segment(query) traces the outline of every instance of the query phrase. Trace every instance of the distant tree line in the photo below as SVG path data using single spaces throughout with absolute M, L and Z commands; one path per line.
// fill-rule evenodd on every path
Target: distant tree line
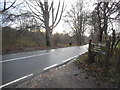
M 90 16 L 91 16 L 90 24 L 93 26 L 93 32 L 91 29 L 91 35 L 94 39 L 95 37 L 97 38 L 96 41 L 100 42 L 105 41 L 109 38 L 110 32 L 112 32 L 114 29 L 116 32 L 117 28 L 116 28 L 118 25 L 116 23 L 120 23 L 120 2 L 119 0 L 117 1 L 112 0 L 111 2 L 100 2 L 96 3 L 96 7 L 95 8 L 91 14 Z M 114 25 L 116 24 L 116 26 Z
M 46 46 L 46 41 L 44 37 L 42 36 L 45 35 L 45 32 L 40 32 L 40 30 L 31 30 L 27 29 L 29 30 L 21 29 L 17 30 L 13 28 L 6 26 L 7 27 L 3 27 L 2 30 L 2 46 L 3 54 L 8 53 L 17 52 L 26 51 L 28 49 L 33 50 L 44 49 L 48 48 Z M 51 44 L 52 42 L 52 48 L 65 47 L 69 46 L 69 43 L 72 43 L 72 45 L 76 45 L 77 44 L 75 40 L 75 37 L 73 36 L 68 35 L 70 34 L 64 34 L 54 33 L 56 34 L 52 34 L 52 36 L 51 36 L 53 40 L 52 40 Z M 84 44 L 86 43 L 85 41 Z

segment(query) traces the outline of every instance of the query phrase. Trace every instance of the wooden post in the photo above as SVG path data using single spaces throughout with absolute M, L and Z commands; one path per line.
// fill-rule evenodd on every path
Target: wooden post
M 120 55 L 118 55 L 118 61 L 119 59 L 118 63 L 117 67 L 118 65 L 118 76 L 120 76 L 120 65 L 119 67 L 120 63 Z M 118 84 L 118 88 L 120 88 L 120 79 L 119 77 Z M 119 52 L 120 54 L 120 49 Z
M 91 60 L 91 46 L 92 40 L 89 40 L 89 44 L 88 53 L 88 64 L 92 63 L 91 62 L 90 58 Z
M 112 37 L 112 43 L 111 48 L 111 52 L 113 52 L 113 48 L 115 44 L 116 38 L 115 34 L 115 30 L 113 30 Z
M 110 42 L 111 38 L 110 36 L 109 40 L 106 41 L 106 47 L 105 45 L 106 49 L 105 64 L 105 71 L 107 74 L 109 67 L 109 61 L 110 57 L 109 59 L 110 55 L 110 44 L 111 40 Z

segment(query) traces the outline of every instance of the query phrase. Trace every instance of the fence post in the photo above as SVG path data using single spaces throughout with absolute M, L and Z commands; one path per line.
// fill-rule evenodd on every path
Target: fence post
M 91 46 L 92 40 L 89 40 L 89 44 L 88 53 L 88 64 L 92 63 L 91 62 L 90 58 L 91 60 Z
M 109 61 L 110 57 L 109 59 L 110 55 L 110 44 L 111 40 L 110 42 L 111 38 L 110 36 L 109 40 L 106 41 L 106 47 L 105 45 L 106 49 L 106 53 L 105 62 L 105 72 L 107 73 L 109 69 Z
M 115 34 L 115 30 L 113 30 L 112 37 L 112 41 L 111 50 L 112 53 L 113 49 L 113 48 L 115 44 L 116 38 Z
M 120 54 L 120 49 L 118 49 L 117 57 L 118 61 L 117 66 L 118 71 L 117 69 L 118 75 L 117 79 L 118 77 L 119 81 L 118 79 L 118 88 L 120 88 L 120 77 L 119 79 L 120 74 L 120 57 L 119 52 Z

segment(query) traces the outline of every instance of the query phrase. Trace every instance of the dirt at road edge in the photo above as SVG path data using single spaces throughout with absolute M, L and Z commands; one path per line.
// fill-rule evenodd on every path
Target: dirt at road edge
M 85 71 L 80 68 L 78 70 L 78 68 L 74 63 L 73 61 L 66 64 L 67 65 L 60 66 L 56 68 L 54 68 L 48 71 L 41 74 L 37 75 L 32 78 L 30 78 L 30 79 L 16 85 L 12 86 L 12 88 L 109 88 L 110 86 L 106 83 L 100 82 L 102 81 L 97 81 L 94 77 L 88 76 Z

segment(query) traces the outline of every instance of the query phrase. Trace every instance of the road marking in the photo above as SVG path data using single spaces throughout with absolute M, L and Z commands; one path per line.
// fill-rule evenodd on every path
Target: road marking
M 51 50 L 52 52 L 56 50 L 54 49 Z
M 48 67 L 44 68 L 44 71 L 48 69 L 52 68 L 58 65 L 59 64 L 55 64 L 53 65 L 52 65 Z
M 78 57 L 80 55 L 76 55 L 76 56 L 69 58 L 61 62 L 63 62 L 64 63 L 71 60 L 72 59 Z
M 0 86 L 0 88 L 2 88 L 9 85 L 19 81 L 24 79 L 33 75 L 34 74 L 31 74 L 24 76 L 20 78 L 10 82 Z
M 78 56 L 83 54 L 87 52 L 89 50 L 87 50 L 83 52 L 78 55 L 74 56 L 63 61 L 62 62 L 64 63 L 70 61 L 70 60 L 78 57 Z
M 45 54 L 40 54 L 29 56 L 17 58 L 10 59 L 2 61 L 0 61 L 0 63 L 11 62 L 9 61 L 14 61 L 22 59 L 30 58 L 33 57 L 45 55 L 50 53 L 43 53 Z
M 40 51 L 36 51 L 39 52 L 45 52 L 47 50 L 42 50 Z

